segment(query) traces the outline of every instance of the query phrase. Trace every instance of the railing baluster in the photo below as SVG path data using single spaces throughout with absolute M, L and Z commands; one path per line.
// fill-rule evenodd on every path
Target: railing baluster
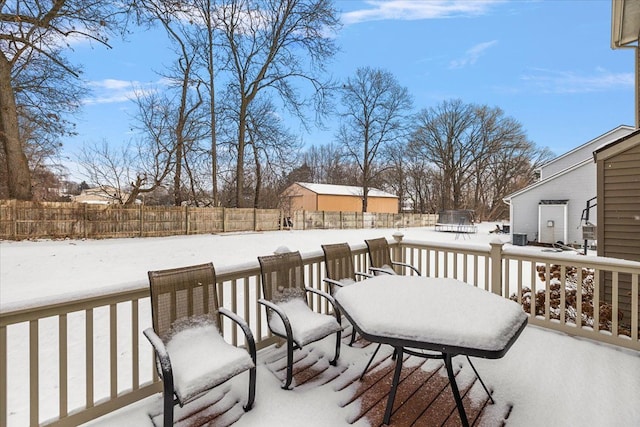
M 131 327 L 132 339 L 131 345 L 132 355 L 131 361 L 132 365 L 132 381 L 131 386 L 133 391 L 139 389 L 140 382 L 139 377 L 139 300 L 134 298 L 131 302 L 131 315 L 132 323 Z
M 30 426 L 39 426 L 39 345 L 38 320 L 31 320 L 29 323 L 29 351 L 30 393 Z
M 619 302 L 619 275 L 617 271 L 612 272 L 612 325 L 611 332 L 613 336 L 618 336 L 618 324 Z
M 593 300 L 594 313 L 593 316 L 593 328 L 595 332 L 600 331 L 600 291 L 601 287 L 600 278 L 600 270 L 594 268 L 593 281 L 594 279 Z
M 68 356 L 67 351 L 68 347 L 67 326 L 67 314 L 63 314 L 58 317 L 59 323 L 59 404 L 59 414 L 60 418 L 66 417 L 68 412 Z
M 115 399 L 117 396 L 118 382 L 118 378 L 117 339 L 117 308 L 116 304 L 110 304 L 110 310 L 109 314 L 110 322 L 110 395 L 111 399 Z
M 91 308 L 85 311 L 86 315 L 85 322 L 85 335 L 86 355 L 85 360 L 86 382 L 86 407 L 90 408 L 94 406 L 94 383 L 93 352 L 93 309 Z
M 550 291 L 551 269 L 551 265 L 546 262 L 545 267 L 546 276 L 545 274 L 545 295 L 544 316 L 546 321 L 550 321 Z
M 233 280 L 231 290 L 231 309 L 234 313 L 238 313 L 237 294 L 237 288 L 238 284 L 237 280 Z M 238 333 L 237 328 L 232 321 L 231 327 L 232 325 L 232 331 L 231 329 L 232 337 L 232 344 L 236 346 L 238 345 Z
M 565 310 L 566 304 L 566 267 L 563 263 L 560 268 L 560 277 L 561 275 L 560 284 L 560 301 L 559 305 L 560 317 L 560 323 L 564 325 L 566 324 L 566 308 Z
M 632 274 L 631 295 L 631 335 L 632 341 L 638 341 L 638 330 L 640 326 L 638 317 L 639 305 L 639 278 L 640 274 Z
M 577 279 L 576 288 L 576 326 L 581 329 L 582 326 L 582 286 L 584 278 L 583 275 L 583 268 L 577 264 L 576 269 L 576 281 Z M 566 275 L 566 271 L 563 264 L 563 268 L 561 272 L 563 280 Z M 561 311 L 564 312 L 564 310 Z
M 7 329 L 4 325 L 0 327 L 0 425 L 4 426 L 8 425 L 7 394 L 7 357 L 8 359 L 7 350 Z
M 245 277 L 243 284 L 243 304 L 244 310 L 243 317 L 249 326 L 251 325 L 252 317 L 250 309 L 249 299 L 250 289 L 250 277 Z M 243 340 L 245 346 L 248 344 L 245 337 Z M 258 294 L 255 296 L 258 297 Z M 244 333 L 242 336 L 244 337 Z
M 536 264 L 533 264 L 533 267 L 531 273 L 531 282 L 530 289 L 531 287 L 530 304 L 530 315 L 533 317 L 537 316 L 536 315 L 536 281 L 537 277 L 536 272 L 537 274 Z

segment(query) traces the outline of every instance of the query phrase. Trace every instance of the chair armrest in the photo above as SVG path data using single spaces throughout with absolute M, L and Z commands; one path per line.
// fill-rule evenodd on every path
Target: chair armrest
M 318 295 L 327 299 L 331 304 L 333 308 L 335 316 L 339 324 L 340 323 L 341 325 L 341 313 L 336 303 L 334 298 L 330 295 L 323 291 L 306 286 L 305 289 L 308 292 L 310 292 Z
M 323 281 L 331 285 L 334 285 L 339 287 L 343 287 L 344 285 L 344 284 L 336 280 L 327 278 L 324 278 Z
M 395 265 L 402 266 L 408 268 L 412 270 L 419 276 L 421 275 L 421 272 L 415 267 L 409 264 L 405 263 L 398 262 L 392 261 L 392 264 Z
M 281 319 L 284 325 L 287 336 L 289 340 L 293 340 L 293 337 L 291 325 L 287 315 L 279 306 L 271 301 L 260 298 L 257 302 L 264 306 L 269 310 L 273 310 Z
M 255 365 L 256 359 L 256 346 L 254 337 L 252 332 L 245 320 L 235 313 L 221 306 L 218 310 L 219 313 L 227 317 L 236 323 L 243 331 L 245 335 L 248 347 L 249 354 L 250 354 Z
M 168 388 L 173 389 L 173 382 L 172 369 L 169 355 L 164 343 L 152 328 L 148 328 L 143 331 L 143 333 L 153 347 L 159 362 L 158 364 L 160 368 L 163 381 Z
M 373 272 L 374 274 L 376 273 L 378 273 L 390 275 L 396 274 L 392 272 L 387 268 L 381 268 L 373 267 L 369 267 L 369 271 Z
M 357 272 L 353 273 L 357 276 L 359 276 L 369 278 L 373 278 L 374 276 L 373 274 L 362 272 Z

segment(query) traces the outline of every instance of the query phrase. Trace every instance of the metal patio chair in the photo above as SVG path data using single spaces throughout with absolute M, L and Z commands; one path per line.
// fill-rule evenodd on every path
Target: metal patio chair
M 336 244 L 329 244 L 321 245 L 324 253 L 326 276 L 323 280 L 330 285 L 330 290 L 332 294 L 335 287 L 342 287 L 356 282 L 358 277 L 365 278 L 372 278 L 372 274 L 355 271 L 353 263 L 353 256 L 350 247 L 347 243 L 338 243 Z
M 256 346 L 252 332 L 244 320 L 234 313 L 219 306 L 216 288 L 216 277 L 213 263 L 149 272 L 153 327 L 143 332 L 154 348 L 157 368 L 162 379 L 164 404 L 163 409 L 164 427 L 172 426 L 174 407 L 176 403 L 181 407 L 242 372 L 249 371 L 248 400 L 243 410 L 248 411 L 252 408 L 255 396 L 256 376 Z M 240 326 L 246 337 L 247 349 L 239 348 L 226 342 L 221 334 L 221 315 L 226 316 Z
M 304 267 L 300 253 L 296 251 L 258 257 L 261 269 L 261 273 L 263 296 L 258 302 L 264 306 L 267 314 L 269 330 L 275 335 L 287 340 L 287 365 L 286 378 L 282 388 L 287 390 L 291 384 L 293 373 L 293 351 L 306 345 L 324 338 L 334 333 L 336 334 L 335 354 L 330 364 L 335 366 L 340 353 L 341 328 L 341 317 L 340 312 L 332 296 L 322 291 L 305 286 L 304 277 Z M 308 306 L 307 293 L 315 293 L 327 299 L 333 307 L 333 315 L 317 313 Z
M 325 267 L 327 277 L 323 279 L 329 286 L 331 295 L 339 288 L 356 282 L 358 277 L 365 278 L 372 278 L 372 274 L 355 271 L 353 263 L 353 256 L 350 247 L 347 243 L 339 243 L 335 244 L 329 244 L 321 245 L 324 253 Z M 354 329 L 349 345 L 351 346 L 355 340 L 356 334 Z
M 364 240 L 368 248 L 370 264 L 369 271 L 376 275 L 381 274 L 397 274 L 394 268 L 396 266 L 410 269 L 419 276 L 421 275 L 420 271 L 415 267 L 409 264 L 400 262 L 392 261 L 389 246 L 387 240 L 384 238 L 377 238 L 375 239 Z

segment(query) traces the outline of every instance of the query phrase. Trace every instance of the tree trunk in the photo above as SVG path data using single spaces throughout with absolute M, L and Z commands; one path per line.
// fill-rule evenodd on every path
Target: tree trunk
M 27 159 L 22 146 L 19 131 L 16 101 L 11 83 L 11 74 L 10 65 L 3 53 L 0 53 L 0 140 L 5 154 L 8 182 L 7 182 L 9 197 L 21 200 L 32 200 L 31 176 Z
M 243 198 L 244 176 L 244 156 L 245 148 L 246 128 L 247 106 L 247 102 L 243 101 L 240 110 L 238 129 L 238 155 L 236 169 L 236 188 L 235 207 L 239 208 L 243 207 Z

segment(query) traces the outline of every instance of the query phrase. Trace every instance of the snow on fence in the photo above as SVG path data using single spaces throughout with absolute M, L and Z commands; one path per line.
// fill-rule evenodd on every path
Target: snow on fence
M 43 425 L 71 426 L 83 423 L 160 391 L 159 380 L 155 371 L 151 346 L 142 338 L 142 331 L 151 325 L 148 283 L 141 281 L 124 290 L 107 294 L 10 309 L 0 312 L 0 426 Z M 514 300 L 525 306 L 532 324 L 640 351 L 638 312 L 638 282 L 640 275 L 640 263 L 599 257 L 533 252 L 518 247 L 505 247 L 500 242 L 480 245 L 410 241 L 399 237 L 391 243 L 393 259 L 413 264 L 429 277 L 451 277 Z M 256 263 L 216 271 L 221 304 L 244 318 L 253 330 L 259 349 L 275 342 L 268 330 L 263 310 L 257 302 L 260 291 L 259 267 Z M 327 292 L 322 252 L 318 251 L 303 256 L 307 285 Z M 223 323 L 224 338 L 235 345 L 244 345 L 244 335 L 228 320 Z M 366 271 L 368 267 L 365 244 L 352 246 L 355 270 Z M 566 271 L 589 271 L 589 286 L 571 287 Z M 623 299 L 628 299 L 632 314 L 627 319 L 606 313 L 618 313 Z M 318 312 L 327 312 L 330 307 L 316 296 L 310 303 Z M 631 295 L 622 295 L 618 286 L 623 279 L 631 282 Z M 603 277 L 609 277 L 612 299 L 608 300 L 602 289 Z M 561 307 L 559 313 L 551 294 L 558 290 Z M 600 310 L 589 310 L 590 304 Z
M 345 229 L 368 228 L 423 227 L 435 225 L 435 214 L 408 214 L 308 211 L 296 211 L 290 218 L 278 209 L 228 208 L 218 207 L 185 207 L 135 205 L 131 206 L 115 205 L 97 205 L 63 202 L 34 202 L 5 200 L 0 202 L 0 239 L 17 240 L 36 238 L 95 238 L 152 237 L 246 231 L 272 231 L 291 226 L 285 219 L 289 218 L 294 229 Z

